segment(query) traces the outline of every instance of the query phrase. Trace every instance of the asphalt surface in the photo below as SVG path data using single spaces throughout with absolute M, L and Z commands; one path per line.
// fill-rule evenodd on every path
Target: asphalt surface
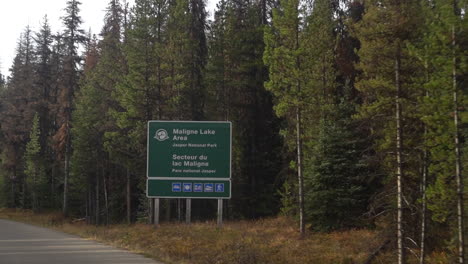
M 0 220 L 0 264 L 163 264 L 142 256 L 74 236 L 47 229 L 6 220 Z

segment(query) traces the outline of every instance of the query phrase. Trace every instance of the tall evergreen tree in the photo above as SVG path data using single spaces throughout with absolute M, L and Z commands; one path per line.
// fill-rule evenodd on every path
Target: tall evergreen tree
M 463 1 L 441 1 L 432 1 L 429 5 L 426 25 L 427 31 L 418 51 L 419 56 L 424 58 L 427 77 L 422 82 L 424 86 L 426 95 L 421 97 L 422 118 L 427 128 L 426 139 L 430 161 L 428 173 L 434 179 L 430 181 L 427 190 L 427 206 L 432 215 L 432 219 L 444 227 L 453 231 L 446 239 L 457 237 L 458 247 L 458 263 L 464 263 L 463 206 L 462 156 L 463 138 L 463 120 L 459 117 L 463 115 L 464 96 L 463 87 L 466 71 L 463 65 L 466 59 L 466 38 L 464 33 L 467 29 L 466 19 L 461 13 L 464 5 Z M 449 228 L 457 221 L 457 228 Z
M 352 45 L 357 46 L 354 40 L 348 35 L 343 7 L 339 5 L 339 1 L 319 1 L 314 1 L 310 15 L 307 19 L 306 33 L 308 40 L 306 46 L 307 51 L 313 59 L 309 63 L 309 74 L 307 79 L 312 89 L 318 93 L 318 100 L 321 106 L 316 106 L 310 111 L 316 113 L 317 117 L 310 117 L 305 124 L 308 134 L 305 152 L 307 156 L 305 164 L 307 215 L 312 225 L 312 229 L 319 230 L 345 229 L 367 224 L 363 217 L 368 208 L 370 198 L 374 193 L 378 186 L 375 169 L 371 166 L 370 157 L 373 153 L 370 149 L 370 139 L 364 136 L 369 133 L 352 117 L 357 113 L 358 99 L 354 86 L 356 74 L 353 64 L 356 60 Z
M 163 30 L 167 14 L 162 10 L 154 9 L 154 1 L 140 0 L 135 3 L 132 13 L 131 25 L 126 34 L 124 50 L 128 67 L 128 72 L 117 86 L 113 96 L 120 107 L 111 109 L 111 114 L 115 119 L 119 130 L 107 134 L 108 144 L 120 158 L 132 175 L 144 175 L 144 165 L 143 161 L 146 154 L 146 129 L 147 121 L 160 118 L 162 114 L 161 104 L 163 104 L 161 83 L 162 79 L 160 63 L 161 54 L 155 51 L 160 51 L 161 39 L 157 32 Z M 138 205 L 143 188 L 143 181 L 134 181 L 133 185 L 139 188 L 135 205 Z M 157 4 L 158 8 L 164 8 L 163 4 Z M 130 140 L 123 140 L 124 134 Z
M 99 223 L 100 213 L 96 210 L 100 207 L 98 203 L 100 195 L 104 197 L 104 202 L 107 219 L 111 213 L 116 213 L 110 218 L 118 220 L 123 213 L 121 205 L 125 203 L 122 195 L 125 179 L 121 169 L 116 165 L 110 166 L 110 156 L 106 153 L 105 142 L 105 134 L 118 129 L 112 119 L 108 114 L 110 108 L 115 108 L 117 103 L 112 96 L 116 86 L 121 80 L 125 73 L 125 64 L 122 51 L 121 36 L 122 11 L 119 1 L 113 0 L 109 4 L 106 15 L 105 23 L 101 33 L 103 39 L 99 42 L 95 39 L 90 43 L 86 56 L 83 80 L 80 84 L 80 92 L 77 98 L 76 109 L 74 113 L 73 144 L 74 148 L 73 161 L 73 170 L 83 191 L 87 193 L 86 197 L 79 197 L 86 200 L 87 212 L 94 215 L 94 222 Z M 112 180 L 108 177 L 113 170 Z M 108 150 L 118 152 L 118 150 L 110 148 Z M 100 182 L 101 186 L 93 188 Z M 115 159 L 117 165 L 119 161 Z
M 106 152 L 110 155 L 104 155 L 105 151 L 105 143 L 106 139 L 105 134 L 110 131 L 119 131 L 114 119 L 109 114 L 109 109 L 117 107 L 118 103 L 112 95 L 116 90 L 116 86 L 120 83 L 127 72 L 126 60 L 123 51 L 123 44 L 122 39 L 124 28 L 124 10 L 119 0 L 111 0 L 108 5 L 105 17 L 105 23 L 101 33 L 102 40 L 99 44 L 100 58 L 94 72 L 96 72 L 96 86 L 102 89 L 104 104 L 102 111 L 106 112 L 106 120 L 99 132 L 102 133 L 103 159 L 113 160 L 114 164 L 106 169 L 115 171 L 113 172 L 121 177 L 115 177 L 117 181 L 112 181 L 114 177 L 109 178 L 109 189 L 110 187 L 109 201 L 110 205 L 105 207 L 111 207 L 112 211 L 110 213 L 113 219 L 119 219 L 123 215 L 123 209 L 121 205 L 126 203 L 128 208 L 131 202 L 129 189 L 131 183 L 129 182 L 124 169 L 121 165 L 122 159 L 111 159 L 112 152 Z M 126 194 L 127 200 L 123 196 L 122 189 L 127 189 Z M 123 156 L 117 151 L 119 157 Z
M 75 93 L 78 88 L 80 71 L 81 57 L 78 53 L 79 47 L 85 42 L 86 38 L 84 32 L 81 28 L 82 20 L 79 14 L 81 2 L 76 0 L 67 1 L 65 10 L 66 14 L 62 19 L 65 29 L 63 36 L 63 42 L 65 47 L 61 77 L 59 81 L 59 91 L 57 95 L 58 112 L 57 117 L 57 121 L 59 128 L 54 136 L 55 144 L 55 148 L 60 160 L 63 159 L 64 163 L 63 194 L 63 204 L 62 211 L 66 216 L 68 212 L 69 178 L 70 170 L 70 159 L 72 154 L 71 143 L 71 128 L 72 110 Z
M 35 85 L 39 95 L 39 100 L 37 108 L 38 110 L 40 123 L 41 137 L 40 141 L 43 154 L 45 154 L 47 143 L 47 138 L 50 132 L 50 120 L 49 105 L 51 102 L 51 91 L 54 81 L 52 73 L 52 50 L 53 38 L 49 23 L 47 16 L 45 16 L 39 31 L 34 37 L 35 43 L 35 52 L 37 59 L 35 63 L 35 74 L 37 77 L 35 81 Z
M 169 72 L 167 79 L 170 95 L 174 108 L 170 109 L 173 114 L 174 118 L 181 120 L 203 120 L 205 117 L 204 111 L 205 105 L 205 93 L 204 70 L 206 65 L 207 55 L 207 46 L 205 33 L 206 27 L 206 17 L 205 2 L 198 0 L 174 0 L 169 3 L 169 16 L 167 22 L 168 41 L 167 46 L 167 64 Z
M 296 0 L 289 0 L 283 2 L 281 6 L 273 11 L 273 16 L 272 27 L 267 29 L 265 33 L 265 48 L 264 59 L 265 63 L 269 68 L 269 80 L 266 84 L 266 88 L 272 92 L 276 97 L 276 101 L 275 110 L 278 116 L 286 118 L 292 131 L 287 140 L 291 147 L 296 150 L 296 162 L 293 168 L 297 170 L 298 184 L 298 201 L 300 229 L 301 236 L 305 233 L 304 190 L 303 161 L 303 139 L 304 135 L 303 126 L 305 106 L 309 103 L 311 91 L 307 87 L 303 77 L 306 70 L 305 63 L 308 59 L 307 55 L 304 51 L 304 34 L 303 30 L 304 26 L 303 15 L 300 8 L 300 2 Z
M 49 144 L 51 135 L 54 133 L 54 128 L 52 120 L 54 120 L 52 108 L 53 102 L 53 92 L 57 79 L 57 75 L 54 71 L 53 58 L 54 54 L 53 47 L 54 37 L 52 34 L 47 16 L 45 16 L 39 30 L 34 37 L 34 51 L 36 58 L 34 65 L 35 80 L 34 84 L 37 95 L 37 104 L 35 108 L 39 115 L 40 139 L 41 150 L 43 165 L 49 178 L 50 190 L 55 189 L 55 186 L 52 186 L 53 178 L 54 177 L 52 168 L 54 163 L 54 156 L 51 144 Z M 48 200 L 41 203 L 41 206 L 51 207 L 54 203 L 54 199 L 53 195 L 47 195 Z M 49 193 L 55 193 L 55 190 L 54 190 Z
M 14 206 L 19 206 L 26 208 L 29 204 L 28 194 L 26 190 L 26 184 L 24 172 L 23 173 L 24 163 L 23 156 L 34 113 L 33 108 L 38 99 L 34 89 L 34 75 L 33 64 L 34 60 L 32 32 L 28 26 L 21 36 L 19 41 L 16 55 L 12 67 L 7 89 L 4 95 L 4 102 L 5 114 L 0 117 L 2 125 L 3 134 L 5 138 L 5 147 L 3 150 L 5 157 L 3 161 L 3 165 L 8 173 L 9 180 L 11 185 L 11 196 L 9 205 Z
M 403 223 L 411 223 L 410 214 L 403 214 L 410 209 L 404 205 L 404 198 L 412 204 L 415 198 L 409 194 L 418 187 L 412 185 L 420 167 L 420 160 L 413 157 L 419 157 L 418 153 L 410 154 L 419 144 L 421 127 L 413 113 L 417 112 L 413 109 L 418 94 L 413 85 L 413 77 L 419 74 L 409 56 L 406 43 L 413 41 L 418 35 L 417 26 L 420 21 L 418 15 L 419 1 L 366 1 L 366 12 L 357 27 L 357 35 L 362 45 L 359 53 L 360 59 L 359 66 L 363 73 L 361 78 L 356 85 L 364 97 L 364 103 L 359 114 L 361 118 L 368 120 L 378 144 L 377 148 L 380 153 L 393 153 L 393 155 L 386 155 L 382 156 L 389 179 L 395 178 L 386 188 L 396 189 L 397 232 L 398 264 L 406 263 L 405 248 L 405 239 L 410 233 L 406 231 L 411 227 Z
M 0 205 L 2 207 L 6 207 L 7 205 L 7 198 L 8 200 L 7 194 L 9 193 L 7 184 L 6 183 L 6 175 L 4 174 L 3 161 L 3 154 L 4 153 L 0 152 Z M 6 83 L 5 78 L 0 72 L 0 116 L 3 115 L 5 110 L 4 103 L 5 81 Z M 3 135 L 3 132 L 2 125 L 0 122 L 0 148 L 3 149 L 5 148 L 5 139 Z
M 29 141 L 26 146 L 25 157 L 25 173 L 27 176 L 27 185 L 31 193 L 31 203 L 33 211 L 37 211 L 40 207 L 40 200 L 44 199 L 46 193 L 42 191 L 45 183 L 44 178 L 44 171 L 43 162 L 41 159 L 41 152 L 40 135 L 41 133 L 39 124 L 40 122 L 38 113 L 37 115 L 36 113 L 32 122 L 32 126 L 29 138 Z
M 258 3 L 223 1 L 218 4 L 219 9 L 215 15 L 215 20 L 211 25 L 209 41 L 210 50 L 207 71 L 208 102 L 207 106 L 208 118 L 218 120 L 231 120 L 235 128 L 234 133 L 234 192 L 234 196 L 230 204 L 230 208 L 245 217 L 253 218 L 277 213 L 278 208 L 271 204 L 278 204 L 274 189 L 279 185 L 278 175 L 282 164 L 280 154 L 281 141 L 279 135 L 279 120 L 274 116 L 271 94 L 265 90 L 264 83 L 268 77 L 266 69 L 261 59 L 264 49 L 262 20 L 258 18 L 262 11 Z

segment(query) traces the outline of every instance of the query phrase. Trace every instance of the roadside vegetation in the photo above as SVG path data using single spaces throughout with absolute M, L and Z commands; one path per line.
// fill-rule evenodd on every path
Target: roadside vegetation
M 221 229 L 216 228 L 216 222 L 205 222 L 188 225 L 180 223 L 162 223 L 159 228 L 143 223 L 102 226 L 87 225 L 81 221 L 64 218 L 61 213 L 49 213 L 35 214 L 28 210 L 0 209 L 0 218 L 23 222 L 50 228 L 108 244 L 142 254 L 167 264 L 177 263 L 206 264 L 245 264 L 264 263 L 272 264 L 299 263 L 344 264 L 365 263 L 374 252 L 385 242 L 381 232 L 374 230 L 352 230 L 340 232 L 320 233 L 308 232 L 302 240 L 296 228 L 296 222 L 290 218 L 280 217 L 251 221 L 226 222 Z M 372 263 L 392 263 L 393 257 L 391 251 L 382 251 L 374 258 Z M 427 263 L 449 263 L 446 254 L 433 253 L 429 258 Z M 416 259 L 410 256 L 410 263 L 417 263 Z
M 40 212 L 61 210 L 66 219 L 56 214 L 33 215 L 27 211 L 3 211 L 5 217 L 42 224 L 144 253 L 168 263 L 228 263 L 361 264 L 466 263 L 465 189 L 468 145 L 468 0 L 220 0 L 212 16 L 207 13 L 206 0 L 135 0 L 133 6 L 123 0 L 109 0 L 103 17 L 104 25 L 98 34 L 86 33 L 82 27 L 79 0 L 63 0 L 62 32 L 52 28 L 46 16 L 39 26 L 29 26 L 20 32 L 16 54 L 8 77 L 0 75 L 0 206 Z M 164 222 L 160 229 L 154 230 L 155 200 L 146 196 L 147 123 L 151 120 L 232 121 L 232 198 L 225 202 L 223 215 L 229 222 L 219 231 L 212 222 L 202 222 L 216 217 L 217 201 L 196 199 L 191 203 L 192 219 L 202 223 L 189 226 L 179 224 L 187 205 L 183 199 L 161 199 L 159 217 Z M 198 168 L 188 163 L 186 169 Z

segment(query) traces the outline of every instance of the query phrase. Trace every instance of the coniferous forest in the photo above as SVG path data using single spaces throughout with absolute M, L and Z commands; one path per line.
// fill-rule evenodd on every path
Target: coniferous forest
M 15 58 L 8 77 L 0 76 L 0 207 L 31 209 L 36 212 L 62 210 L 64 215 L 85 219 L 90 224 L 152 222 L 153 201 L 146 198 L 146 128 L 148 120 L 227 120 L 233 123 L 232 199 L 224 202 L 224 216 L 230 220 L 253 219 L 283 215 L 297 219 L 297 232 L 327 232 L 339 230 L 385 228 L 399 264 L 405 263 L 408 254 L 417 254 L 422 262 L 432 250 L 444 250 L 457 263 L 465 263 L 464 182 L 467 178 L 468 117 L 465 98 L 468 92 L 468 0 L 220 0 L 212 17 L 208 16 L 205 0 L 136 0 L 134 6 L 118 0 L 109 0 L 103 27 L 97 35 L 83 31 L 79 0 L 64 1 L 62 21 L 64 31 L 54 32 L 45 16 L 37 33 L 26 27 L 19 35 Z M 183 199 L 161 201 L 161 221 L 180 221 L 186 208 Z M 216 200 L 193 200 L 192 219 L 200 221 L 215 218 Z

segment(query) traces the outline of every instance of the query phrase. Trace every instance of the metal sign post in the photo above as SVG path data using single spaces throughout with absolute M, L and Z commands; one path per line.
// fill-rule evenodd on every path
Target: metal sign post
M 223 217 L 223 201 L 222 199 L 218 199 L 218 207 L 217 220 L 217 224 L 218 228 L 221 228 L 222 227 Z
M 190 224 L 191 222 L 191 199 L 189 198 L 187 199 L 186 200 L 186 224 Z
M 160 199 L 156 198 L 154 202 L 154 224 L 157 228 L 159 225 L 159 220 L 160 216 L 159 218 L 160 206 Z

